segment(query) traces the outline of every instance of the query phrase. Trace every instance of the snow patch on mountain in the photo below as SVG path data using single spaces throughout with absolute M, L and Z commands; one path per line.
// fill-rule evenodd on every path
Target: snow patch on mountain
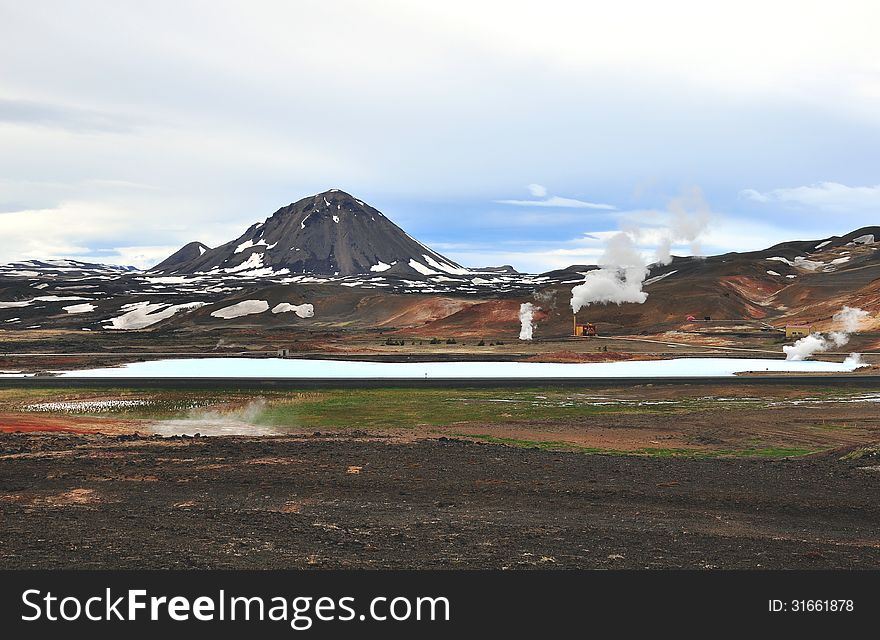
M 414 259 L 410 259 L 408 264 L 412 268 L 418 272 L 424 275 L 439 275 L 437 271 L 435 271 L 420 263 Z
M 106 327 L 110 329 L 131 330 L 141 329 L 155 324 L 171 317 L 181 311 L 189 311 L 204 306 L 205 302 L 194 302 L 172 305 L 165 303 L 153 303 L 145 301 L 124 305 L 120 310 L 127 312 L 108 320 Z
M 96 309 L 96 305 L 89 303 L 80 304 L 67 306 L 61 308 L 67 313 L 70 314 L 85 313 L 93 311 Z
M 210 315 L 214 317 L 226 319 L 231 319 L 265 312 L 269 309 L 269 305 L 267 301 L 263 300 L 248 300 L 213 311 Z
M 273 314 L 292 312 L 300 318 L 309 318 L 314 316 L 314 307 L 311 303 L 306 303 L 298 305 L 294 305 L 289 303 L 280 303 L 271 309 Z
M 657 276 L 646 279 L 643 283 L 643 287 L 657 282 L 667 277 L 677 273 L 677 270 L 672 270 L 668 272 Z

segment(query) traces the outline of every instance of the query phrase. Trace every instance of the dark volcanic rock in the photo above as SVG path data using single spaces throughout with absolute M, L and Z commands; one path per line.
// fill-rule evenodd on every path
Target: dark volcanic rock
M 170 272 L 200 258 L 205 253 L 211 249 L 208 246 L 196 241 L 187 244 L 153 268 L 154 271 Z
M 298 201 L 277 211 L 263 223 L 254 224 L 234 240 L 196 256 L 193 244 L 188 245 L 151 270 L 164 273 L 228 272 L 232 273 L 263 272 L 267 275 L 286 270 L 291 274 L 304 273 L 327 275 L 385 274 L 418 276 L 468 272 L 459 265 L 426 247 L 408 235 L 379 211 L 342 191 L 334 189 Z M 188 260 L 181 255 L 184 251 L 192 256 Z

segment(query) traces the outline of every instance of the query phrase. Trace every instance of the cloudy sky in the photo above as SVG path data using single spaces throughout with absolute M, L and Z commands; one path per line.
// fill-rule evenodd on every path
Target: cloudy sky
M 26 258 L 69 257 L 147 267 L 189 240 L 220 244 L 287 203 L 328 188 L 341 188 L 377 207 L 416 237 L 468 266 L 507 263 L 532 271 L 595 260 L 602 236 L 623 225 L 664 225 L 683 203 L 710 216 L 700 247 L 676 247 L 678 253 L 756 249 L 783 240 L 840 234 L 880 220 L 880 4 L 875 1 L 597 2 L 391 1 L 90 1 L 0 0 L 0 262 Z

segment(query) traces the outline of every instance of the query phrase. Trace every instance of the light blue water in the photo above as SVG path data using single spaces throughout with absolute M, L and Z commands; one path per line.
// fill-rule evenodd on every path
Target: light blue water
M 133 363 L 115 367 L 59 372 L 61 376 L 90 377 L 195 378 L 374 378 L 387 379 L 420 378 L 438 379 L 449 378 L 593 378 L 672 377 L 690 376 L 701 377 L 731 376 L 740 372 L 850 372 L 858 366 L 854 362 L 790 361 L 778 359 L 687 358 L 664 360 L 586 363 L 484 362 L 451 362 L 407 363 L 290 359 L 205 358 L 201 359 L 173 359 Z

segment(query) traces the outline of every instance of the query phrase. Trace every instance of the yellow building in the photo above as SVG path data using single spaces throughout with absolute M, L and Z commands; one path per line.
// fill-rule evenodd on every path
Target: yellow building
M 576 336 L 588 337 L 597 335 L 597 331 L 595 325 L 592 323 L 579 323 L 575 314 L 573 317 L 573 335 Z
M 580 336 L 585 337 L 596 336 L 597 334 L 595 326 L 591 322 L 586 324 L 575 324 L 574 329 L 574 336 Z
M 797 339 L 812 334 L 812 325 L 787 325 L 785 328 L 786 339 Z

